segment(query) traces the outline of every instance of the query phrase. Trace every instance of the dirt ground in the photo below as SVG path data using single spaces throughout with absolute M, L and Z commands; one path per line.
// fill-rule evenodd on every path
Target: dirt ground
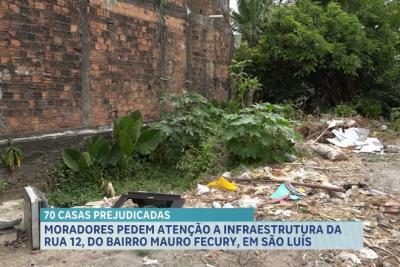
M 241 252 L 219 251 L 93 251 L 32 251 L 28 248 L 23 246 L 1 246 L 0 251 L 0 261 L 3 266 L 11 267 L 16 266 L 132 266 L 144 266 L 144 256 L 158 261 L 158 266 L 200 266 L 204 267 L 263 266 L 380 266 L 388 267 L 400 265 L 393 256 L 386 252 L 375 250 L 380 255 L 378 259 L 359 264 L 352 264 L 338 256 L 340 251 L 247 251 Z M 331 181 L 343 181 L 362 182 L 375 189 L 392 194 L 398 199 L 400 195 L 400 154 L 372 155 L 351 154 L 351 160 L 335 164 L 326 160 L 318 160 L 320 168 Z M 393 249 L 394 254 L 400 251 L 400 242 L 397 242 L 398 247 Z M 21 211 L 21 205 L 16 207 Z M 398 219 L 399 215 L 392 215 Z

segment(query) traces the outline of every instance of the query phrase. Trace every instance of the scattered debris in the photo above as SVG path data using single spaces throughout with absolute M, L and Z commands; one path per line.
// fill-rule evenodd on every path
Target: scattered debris
M 206 186 L 199 184 L 197 186 L 197 195 L 201 195 L 206 194 L 211 192 L 210 188 Z
M 370 130 L 361 128 L 349 128 L 344 130 L 340 128 L 339 130 L 334 129 L 332 132 L 335 136 L 335 138 L 330 138 L 326 140 L 331 143 L 340 148 L 355 147 L 356 152 L 365 153 L 379 153 L 383 152 L 383 146 L 377 138 L 373 138 L 369 137 Z
M 221 176 L 220 178 L 214 181 L 207 184 L 207 187 L 211 188 L 220 189 L 231 191 L 235 191 L 237 190 L 237 186 L 236 184 L 229 181 L 224 178 L 224 176 Z
M 377 253 L 371 249 L 367 248 L 366 249 L 365 247 L 360 250 L 360 257 L 364 259 L 372 259 L 370 260 L 378 259 L 379 257 Z
M 303 195 L 292 194 L 292 193 L 287 187 L 285 184 L 281 184 L 277 189 L 271 196 L 272 200 L 277 201 L 277 200 L 280 201 L 284 200 L 284 199 L 297 200 L 301 199 Z
M 8 229 L 12 228 L 17 225 L 21 223 L 22 218 L 17 219 L 8 221 L 4 221 L 0 220 L 0 230 Z
M 213 201 L 212 206 L 214 208 L 222 208 L 222 205 L 217 201 Z
M 227 203 L 222 207 L 225 208 L 235 208 L 232 204 L 228 203 Z
M 346 262 L 347 261 L 351 261 L 352 264 L 361 264 L 361 260 L 359 258 L 356 254 L 344 251 L 337 256 L 340 258 L 340 259 Z
M 146 256 L 146 257 L 143 258 L 143 265 L 146 266 L 159 265 L 158 260 L 156 259 L 152 259 Z
M 356 121 L 352 119 L 348 118 L 344 119 L 336 119 L 328 120 L 326 123 L 328 124 L 328 128 L 331 129 L 337 127 L 344 127 L 348 128 L 354 126 L 356 123 Z
M 189 207 L 230 207 L 255 208 L 255 214 L 256 220 L 275 220 L 308 221 L 324 220 L 335 221 L 364 221 L 364 240 L 366 249 L 359 252 L 333 252 L 328 258 L 333 262 L 337 259 L 343 262 L 341 266 L 355 265 L 372 266 L 384 258 L 394 258 L 388 261 L 394 263 L 395 255 L 400 252 L 396 248 L 400 234 L 400 204 L 396 196 L 370 187 L 367 183 L 351 179 L 363 166 L 361 157 L 354 161 L 357 156 L 354 152 L 349 156 L 352 160 L 340 162 L 335 162 L 317 157 L 299 159 L 295 162 L 283 166 L 277 165 L 246 170 L 230 178 L 229 181 L 236 185 L 237 190 L 233 191 L 225 190 L 214 190 L 205 195 L 198 195 L 196 190 L 187 194 L 186 200 Z M 329 147 L 328 152 L 341 150 L 330 145 L 315 144 L 315 146 Z
M 262 201 L 258 198 L 251 198 L 250 196 L 246 195 L 244 195 L 239 201 L 239 206 L 242 208 L 258 208 L 256 207 L 262 203 Z
M 290 210 L 284 210 L 278 209 L 280 210 L 276 210 L 274 214 L 275 215 L 277 216 L 282 215 L 286 217 L 290 217 L 292 215 L 292 211 Z
M 334 148 L 330 146 L 323 144 L 314 144 L 313 146 L 312 144 L 312 149 L 317 153 L 323 157 L 330 160 L 337 161 L 344 160 L 348 160 L 348 156 L 341 150 L 337 148 Z
M 385 145 L 384 148 L 384 152 L 387 153 L 394 153 L 392 154 L 400 153 L 400 145 Z
M 383 212 L 387 213 L 400 214 L 400 202 L 391 200 L 392 201 L 387 201 L 387 202 L 383 204 Z

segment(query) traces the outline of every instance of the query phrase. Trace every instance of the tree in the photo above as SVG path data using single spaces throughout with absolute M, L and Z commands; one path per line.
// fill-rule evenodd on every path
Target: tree
M 238 12 L 232 11 L 232 17 L 234 22 L 233 25 L 234 30 L 238 32 L 242 35 L 242 40 L 246 41 L 249 46 L 252 47 L 256 45 L 258 41 L 260 31 L 260 27 L 262 23 L 266 16 L 267 12 L 273 3 L 273 0 L 238 0 L 237 3 L 238 8 Z
M 255 62 L 251 68 L 263 84 L 264 88 L 262 98 L 269 101 L 281 101 L 287 99 L 294 99 L 305 95 L 325 104 L 332 105 L 342 102 L 348 102 L 359 96 L 373 97 L 378 96 L 382 97 L 392 95 L 389 105 L 399 105 L 400 99 L 396 96 L 394 100 L 392 96 L 397 94 L 395 77 L 398 73 L 398 52 L 395 47 L 398 41 L 398 33 L 395 31 L 389 15 L 390 9 L 382 0 L 362 0 L 342 1 L 343 7 L 336 2 L 322 4 L 307 0 L 302 0 L 291 6 L 279 6 L 274 9 L 269 19 L 264 21 L 257 46 L 252 49 L 241 48 L 238 52 L 238 60 L 249 58 Z

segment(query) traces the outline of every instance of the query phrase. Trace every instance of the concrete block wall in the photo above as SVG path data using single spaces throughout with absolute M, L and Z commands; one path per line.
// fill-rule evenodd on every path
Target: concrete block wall
M 140 109 L 148 121 L 157 120 L 160 115 L 159 99 L 162 94 L 170 92 L 178 93 L 187 89 L 196 90 L 208 97 L 217 99 L 221 101 L 226 100 L 228 87 L 227 81 L 231 47 L 231 35 L 227 8 L 221 1 L 207 0 L 171 0 L 164 2 L 155 0 L 1 0 L 0 5 L 0 139 L 9 136 L 15 137 L 62 131 L 71 129 L 94 128 L 111 124 L 114 114 L 123 115 L 131 110 Z M 222 14 L 224 18 L 210 18 L 209 15 Z
M 66 136 L 35 139 L 38 135 L 89 129 L 95 129 L 111 125 L 115 115 L 121 116 L 133 110 L 139 109 L 147 121 L 159 120 L 162 109 L 159 97 L 166 93 L 180 93 L 184 90 L 195 90 L 209 98 L 225 101 L 228 95 L 228 73 L 232 44 L 227 1 L 200 0 L 71 0 L 0 0 L 0 153 L 6 146 L 4 140 L 8 137 L 15 138 L 25 157 L 22 168 L 10 173 L 0 164 L 0 179 L 6 180 L 9 185 L 4 195 L 16 197 L 23 186 L 30 184 L 38 185 L 45 190 L 49 181 L 43 179 L 41 172 L 45 165 L 55 160 L 63 148 L 76 144 L 82 145 L 82 137 L 70 133 Z M 210 18 L 209 15 L 223 15 L 223 18 Z M 17 141 L 22 136 L 24 141 Z

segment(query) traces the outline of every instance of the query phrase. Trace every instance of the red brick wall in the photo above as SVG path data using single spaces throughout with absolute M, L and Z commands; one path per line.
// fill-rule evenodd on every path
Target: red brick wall
M 89 0 L 41 0 L 0 0 L 0 136 L 10 136 L 27 135 L 73 129 L 111 125 L 114 112 L 122 115 L 135 108 L 141 110 L 147 120 L 155 120 L 159 118 L 160 110 L 159 100 L 161 95 L 168 92 L 180 92 L 188 87 L 209 97 L 224 101 L 227 97 L 228 64 L 230 59 L 231 39 L 227 12 L 212 0 L 171 0 L 162 6 L 151 0 Z M 207 16 L 211 14 L 224 14 L 224 18 L 212 19 Z M 192 10 L 191 15 L 187 14 L 187 8 Z

